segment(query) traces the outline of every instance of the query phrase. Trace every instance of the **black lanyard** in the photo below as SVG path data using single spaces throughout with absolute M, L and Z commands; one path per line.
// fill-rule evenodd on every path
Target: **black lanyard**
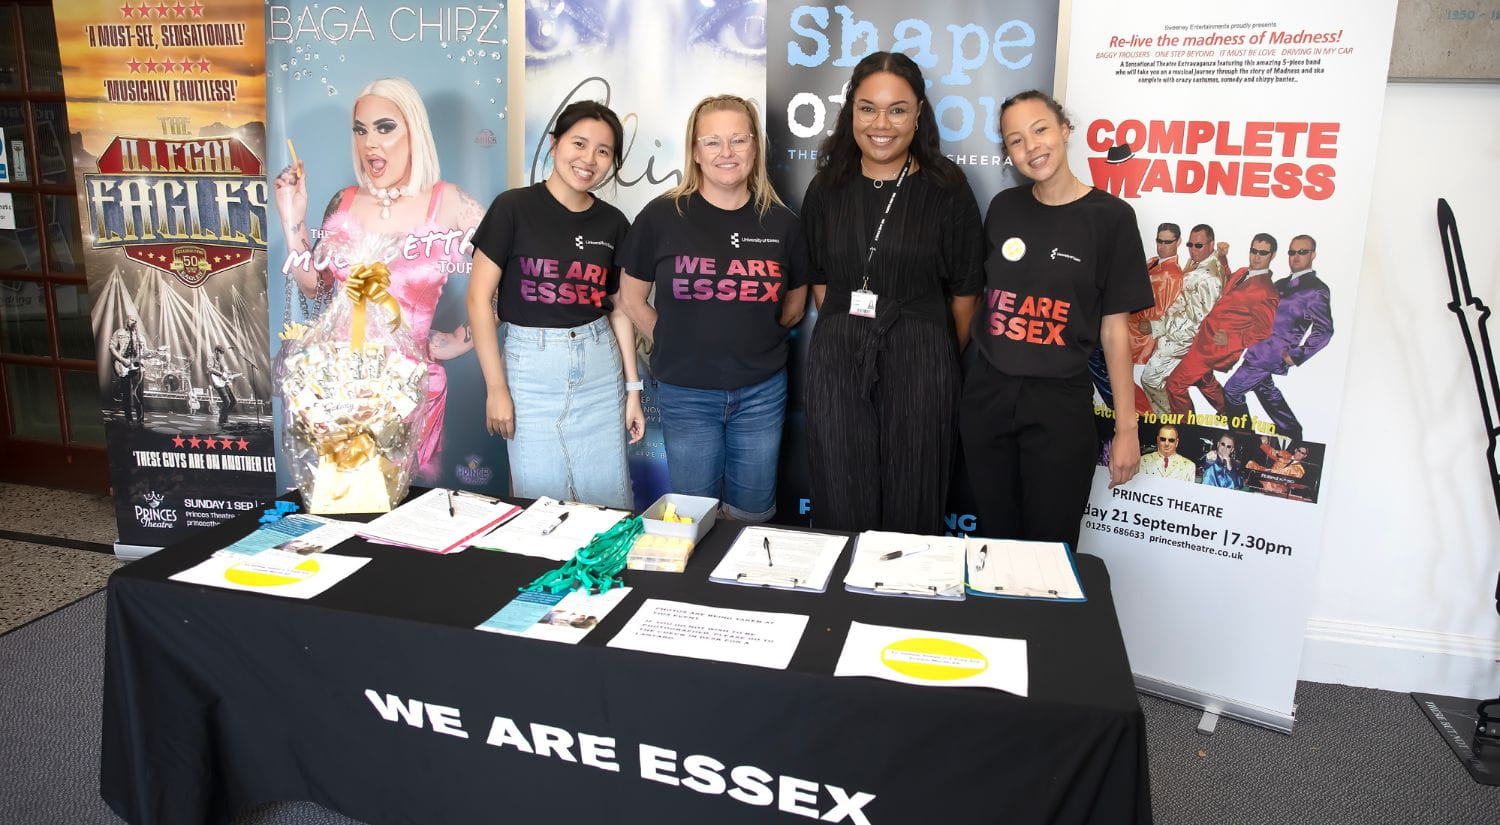
M 909 150 L 907 156 L 898 176 L 895 181 L 895 185 L 886 207 L 874 232 L 868 251 L 867 259 L 865 263 L 861 291 L 868 291 L 870 271 L 870 266 L 873 261 L 879 239 L 897 195 L 912 163 L 912 155 Z

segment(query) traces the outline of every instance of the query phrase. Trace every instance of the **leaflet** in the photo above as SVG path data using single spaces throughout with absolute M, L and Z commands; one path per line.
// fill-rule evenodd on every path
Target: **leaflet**
M 685 657 L 729 662 L 785 670 L 809 621 L 805 615 L 726 609 L 658 599 L 647 599 L 637 612 L 607 645 L 611 647 Z
M 369 558 L 337 555 L 326 553 L 309 556 L 270 548 L 250 556 L 238 554 L 215 555 L 195 566 L 169 577 L 174 581 L 302 599 L 315 597 L 346 578 L 369 562 Z
M 850 569 L 844 581 L 846 590 L 863 593 L 949 600 L 964 599 L 965 543 L 964 538 L 875 531 L 865 531 L 857 537 Z
M 518 506 L 486 496 L 467 492 L 435 488 L 358 528 L 358 535 L 372 540 L 442 554 L 456 552 L 466 547 L 473 538 L 488 531 L 522 509 Z
M 602 594 L 592 594 L 579 590 L 556 594 L 540 591 L 525 591 L 475 629 L 482 631 L 576 644 L 598 625 L 608 613 L 620 604 L 632 589 L 628 588 L 614 588 Z
M 560 501 L 543 496 L 514 518 L 470 543 L 474 547 L 537 556 L 556 561 L 567 561 L 581 548 L 588 545 L 595 535 L 607 531 L 630 514 L 625 511 L 609 509 L 595 505 Z
M 216 552 L 215 556 L 226 554 L 244 556 L 253 555 L 272 548 L 287 550 L 304 555 L 322 552 L 355 535 L 356 525 L 309 514 L 292 514 L 270 523 L 264 524 L 248 535 Z
M 853 622 L 834 672 L 834 676 L 867 676 L 915 685 L 943 687 L 981 687 L 1001 690 L 1023 697 L 1027 697 L 1029 677 L 1026 640 L 1012 639 L 901 628 Z
M 848 540 L 843 536 L 747 525 L 741 531 L 719 564 L 710 575 L 710 580 L 722 583 L 821 592 L 825 592 L 828 580 Z
M 990 539 L 970 537 L 967 541 L 967 592 L 992 597 L 1037 599 L 1080 602 L 1086 600 L 1072 557 L 1064 543 Z

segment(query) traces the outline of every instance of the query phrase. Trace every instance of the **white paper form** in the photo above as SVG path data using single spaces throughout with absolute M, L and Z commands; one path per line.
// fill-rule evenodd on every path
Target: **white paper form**
M 305 555 L 322 552 L 352 537 L 358 525 L 307 514 L 290 514 L 278 520 L 261 525 L 253 532 L 228 546 L 216 551 L 216 555 L 237 555 L 243 558 L 273 548 L 286 550 Z
M 647 599 L 621 631 L 607 644 L 611 647 L 692 658 L 738 663 L 775 669 L 786 669 L 806 626 L 809 617 L 803 615 L 726 609 L 658 599 Z
M 741 531 L 719 564 L 710 575 L 710 580 L 723 583 L 824 592 L 830 575 L 848 540 L 843 536 L 753 526 L 746 526 Z
M 977 595 L 1069 601 L 1082 601 L 1086 600 L 1073 563 L 1065 544 L 1058 542 L 1035 542 L 978 538 L 970 537 L 968 541 L 968 590 Z
M 216 555 L 193 567 L 171 576 L 170 580 L 236 590 L 265 593 L 290 598 L 307 599 L 319 595 L 368 563 L 372 559 L 321 553 L 312 556 L 272 549 L 251 556 L 233 555 Z
M 487 496 L 435 488 L 360 527 L 359 535 L 369 539 L 430 552 L 448 553 L 463 549 L 476 536 L 488 531 L 511 515 L 520 512 L 520 507 Z
M 852 563 L 844 581 L 847 590 L 878 595 L 890 595 L 951 600 L 963 600 L 964 594 L 965 543 L 962 538 L 875 531 L 867 531 L 857 536 Z
M 834 676 L 867 676 L 916 685 L 944 687 L 983 687 L 1005 691 L 1023 697 L 1027 697 L 1029 680 L 1026 641 L 1022 640 L 917 630 L 853 622 L 834 672 Z
M 612 589 L 600 594 L 591 594 L 580 590 L 558 595 L 542 593 L 524 593 L 476 628 L 482 631 L 574 644 L 578 643 L 630 594 L 630 587 Z
M 559 501 L 545 496 L 538 499 L 517 516 L 494 530 L 472 541 L 470 546 L 541 557 L 556 561 L 567 561 L 581 548 L 588 545 L 594 535 L 608 531 L 630 513 L 587 504 Z

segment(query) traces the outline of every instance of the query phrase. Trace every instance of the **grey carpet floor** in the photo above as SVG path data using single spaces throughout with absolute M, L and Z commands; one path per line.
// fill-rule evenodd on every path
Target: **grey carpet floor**
M 1141 697 L 1147 721 L 1155 819 L 1161 825 L 1495 825 L 1500 822 L 1500 788 L 1474 785 L 1406 694 L 1301 682 L 1296 733 L 1290 737 L 1226 719 L 1211 738 L 1195 733 L 1199 711 L 1149 697 Z M 0 825 L 121 823 L 99 797 L 97 782 L 104 631 L 104 595 L 99 592 L 0 637 Z M 235 825 L 359 825 L 355 821 L 309 803 L 277 803 L 246 812 Z

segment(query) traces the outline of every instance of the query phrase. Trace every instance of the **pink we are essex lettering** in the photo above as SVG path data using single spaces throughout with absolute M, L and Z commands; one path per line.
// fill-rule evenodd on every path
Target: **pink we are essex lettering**
M 548 304 L 583 304 L 601 307 L 605 294 L 607 268 L 597 264 L 571 261 L 565 270 L 558 259 L 523 257 L 519 258 L 521 272 L 520 293 L 524 301 Z
M 717 259 L 695 256 L 675 256 L 674 273 L 678 276 L 671 280 L 672 295 L 677 300 L 698 301 L 779 302 L 783 274 L 779 261 L 762 259 L 730 259 L 720 274 Z

